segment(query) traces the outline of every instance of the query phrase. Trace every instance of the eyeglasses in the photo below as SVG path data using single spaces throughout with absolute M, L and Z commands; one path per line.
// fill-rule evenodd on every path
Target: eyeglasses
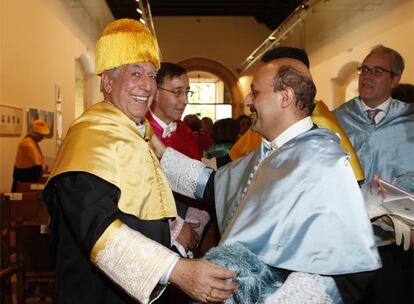
M 166 89 L 162 87 L 158 87 L 158 89 L 166 91 L 174 94 L 176 98 L 181 98 L 185 96 L 190 97 L 192 97 L 194 93 L 193 91 L 187 90 L 172 90 Z
M 392 71 L 385 69 L 379 66 L 375 66 L 371 68 L 370 68 L 366 66 L 361 66 L 357 68 L 358 75 L 364 75 L 368 73 L 369 72 L 371 72 L 372 75 L 376 77 L 381 77 L 384 72 L 387 72 L 391 74 L 392 77 L 394 74 Z

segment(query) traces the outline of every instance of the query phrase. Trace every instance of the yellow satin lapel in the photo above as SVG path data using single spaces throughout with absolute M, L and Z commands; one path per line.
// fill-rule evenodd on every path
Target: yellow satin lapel
M 161 170 L 159 162 L 148 142 L 139 135 L 134 123 L 122 112 L 110 103 L 102 102 L 95 105 L 89 109 L 73 123 L 66 136 L 58 155 L 50 178 L 62 173 L 78 171 L 91 173 L 116 186 L 122 191 L 118 203 L 119 210 L 145 220 L 151 220 L 174 217 L 176 216 L 176 209 L 174 200 L 166 178 Z M 146 138 L 152 134 L 151 128 L 147 128 Z
M 364 174 L 357 155 L 349 139 L 338 122 L 335 116 L 322 101 L 315 101 L 315 108 L 312 114 L 312 119 L 315 124 L 326 128 L 334 132 L 339 134 L 341 138 L 340 144 L 344 150 L 350 154 L 350 158 L 349 160 L 354 172 L 355 176 L 358 181 L 361 181 L 365 179 Z

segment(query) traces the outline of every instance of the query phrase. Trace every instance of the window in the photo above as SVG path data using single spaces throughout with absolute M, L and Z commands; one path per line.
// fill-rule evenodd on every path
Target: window
M 213 74 L 201 71 L 193 71 L 188 73 L 190 84 L 190 89 L 194 92 L 193 96 L 189 98 L 189 102 L 183 115 L 183 117 L 189 114 L 197 114 L 200 118 L 205 117 L 209 117 L 214 121 L 219 119 L 232 117 L 231 95 L 229 91 L 226 87 L 223 81 Z

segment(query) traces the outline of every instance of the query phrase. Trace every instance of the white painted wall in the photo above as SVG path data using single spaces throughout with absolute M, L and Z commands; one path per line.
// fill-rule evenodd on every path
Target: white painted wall
M 333 79 L 337 77 L 340 70 L 348 64 L 355 61 L 361 63 L 372 47 L 379 44 L 395 49 L 404 57 L 406 67 L 400 82 L 414 83 L 414 0 L 382 0 L 383 4 L 374 7 L 368 11 L 353 12 L 346 20 L 346 24 L 338 24 L 337 29 L 333 28 L 332 33 L 329 37 L 319 42 L 314 39 L 308 39 L 305 46 L 309 54 L 311 63 L 311 71 L 318 90 L 317 97 L 326 102 L 332 110 L 345 101 L 340 98 L 342 94 L 335 93 L 335 83 Z M 337 88 L 340 92 L 345 90 L 347 83 Z M 341 75 L 350 81 L 348 75 Z M 356 78 L 356 70 L 351 71 Z
M 0 104 L 23 108 L 23 134 L 19 137 L 0 137 L 0 192 L 9 191 L 11 186 L 11 178 L 18 141 L 27 133 L 26 114 L 28 108 L 37 108 L 49 111 L 55 111 L 55 85 L 60 86 L 63 104 L 63 134 L 65 134 L 68 127 L 74 118 L 75 59 L 88 52 L 88 47 L 74 35 L 55 13 L 50 6 L 50 1 L 34 0 L 0 0 Z M 40 145 L 44 155 L 47 159 L 53 159 L 56 153 L 55 138 L 43 140 Z M 95 97 L 96 89 L 90 88 L 89 96 Z
M 236 75 L 236 69 L 240 67 L 244 59 L 270 34 L 270 30 L 263 24 L 257 23 L 253 17 L 154 17 L 154 25 L 159 44 L 162 54 L 162 61 L 178 62 L 186 59 L 199 57 L 214 60 L 224 65 Z

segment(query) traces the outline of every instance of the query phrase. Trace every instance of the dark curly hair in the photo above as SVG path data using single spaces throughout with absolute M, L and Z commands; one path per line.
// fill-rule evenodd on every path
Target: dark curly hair
M 306 75 L 289 65 L 282 65 L 279 69 L 273 80 L 273 92 L 281 91 L 289 87 L 294 91 L 295 97 L 295 104 L 298 110 L 305 112 L 307 115 L 311 115 L 313 111 L 314 107 L 314 100 L 316 93 L 316 87 L 312 80 Z

